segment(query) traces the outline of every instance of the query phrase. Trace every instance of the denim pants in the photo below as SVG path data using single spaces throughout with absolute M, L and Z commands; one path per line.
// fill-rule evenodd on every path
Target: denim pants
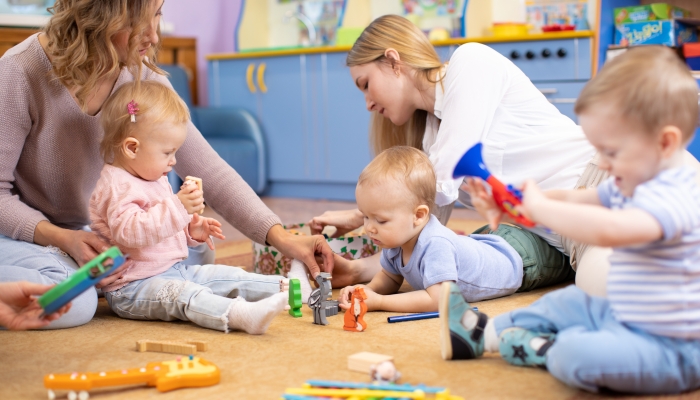
M 605 388 L 620 392 L 652 394 L 671 394 L 700 388 L 700 340 L 679 339 L 654 335 L 640 330 L 629 328 L 615 319 L 608 301 L 604 298 L 590 296 L 574 285 L 546 295 L 531 305 L 499 316 L 494 319 L 494 326 L 498 335 L 506 328 L 517 327 L 540 332 L 557 333 L 555 341 L 546 354 L 546 365 L 549 372 L 556 378 L 569 385 L 593 392 Z
M 50 246 L 42 246 L 35 244 L 16 240 L 0 235 L 0 282 L 27 281 L 43 284 L 56 284 L 64 280 L 78 269 L 77 263 L 69 256 L 56 247 Z M 91 287 L 72 301 L 72 306 L 70 311 L 43 329 L 52 329 L 67 328 L 82 325 L 90 321 L 95 313 L 97 305 L 97 294 L 95 288 Z M 189 264 L 200 264 L 213 262 L 215 253 L 204 244 L 190 249 L 189 257 L 185 262 Z
M 157 320 L 170 321 L 177 320 L 190 321 L 207 328 L 228 332 L 228 312 L 235 298 L 240 297 L 248 301 L 258 301 L 280 292 L 281 275 L 264 275 L 247 272 L 241 268 L 222 265 L 186 265 L 177 263 L 166 271 L 153 277 L 131 282 L 119 289 L 105 293 L 105 297 L 114 312 L 123 318 L 141 320 Z

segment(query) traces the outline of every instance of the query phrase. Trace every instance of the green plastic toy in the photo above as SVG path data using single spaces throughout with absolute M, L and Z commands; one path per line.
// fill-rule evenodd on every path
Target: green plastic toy
M 300 281 L 297 279 L 290 279 L 289 284 L 289 304 L 290 308 L 289 313 L 292 316 L 296 318 L 302 317 L 301 306 L 302 308 L 302 297 L 300 285 Z
M 44 314 L 48 315 L 55 312 L 92 286 L 96 284 L 103 278 L 107 276 L 124 263 L 126 258 L 115 245 L 99 255 L 79 269 L 72 275 L 42 295 L 38 300 L 40 305 L 44 310 Z M 111 260 L 111 265 L 105 263 Z

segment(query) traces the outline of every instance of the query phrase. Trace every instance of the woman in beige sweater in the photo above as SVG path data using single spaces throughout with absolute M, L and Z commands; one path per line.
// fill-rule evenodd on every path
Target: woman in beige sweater
M 60 282 L 82 265 L 107 248 L 108 244 L 83 228 L 89 224 L 88 202 L 103 165 L 98 148 L 103 132 L 99 122 L 100 109 L 111 93 L 122 84 L 137 79 L 154 80 L 172 86 L 154 62 L 163 0 L 119 0 L 98 2 L 91 0 L 57 0 L 53 8 L 53 16 L 44 30 L 9 50 L 0 60 L 0 229 L 0 281 L 28 281 L 45 284 Z M 314 256 L 322 256 L 325 271 L 332 271 L 333 255 L 322 236 L 294 236 L 283 230 L 279 219 L 257 196 L 245 182 L 214 150 L 190 121 L 185 143 L 178 152 L 176 171 L 179 176 L 199 176 L 208 184 L 206 202 L 230 223 L 254 241 L 273 245 L 286 255 L 304 261 L 315 276 L 320 271 Z M 72 309 L 62 318 L 52 323 L 49 328 L 73 327 L 88 322 L 95 313 L 97 296 L 92 288 L 74 300 Z M 213 262 L 213 254 L 191 252 L 188 261 L 194 263 Z M 117 279 L 117 274 L 102 280 L 102 287 Z

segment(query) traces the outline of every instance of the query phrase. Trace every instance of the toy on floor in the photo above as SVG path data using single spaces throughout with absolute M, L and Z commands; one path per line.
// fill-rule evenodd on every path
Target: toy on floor
M 42 295 L 38 300 L 40 305 L 44 310 L 43 312 L 46 316 L 55 312 L 92 286 L 96 284 L 111 273 L 117 268 L 124 263 L 126 258 L 115 245 L 109 249 L 96 257 L 79 269 L 72 275 Z
M 439 318 L 439 312 L 426 312 L 424 313 L 420 313 L 404 315 L 395 316 L 387 317 L 387 322 L 390 323 L 404 322 L 411 321 L 427 319 Z M 473 311 L 478 311 L 478 307 L 472 307 Z
M 522 193 L 510 185 L 507 187 L 489 172 L 483 161 L 482 154 L 482 143 L 477 143 L 464 154 L 455 167 L 453 173 L 453 177 L 456 178 L 467 176 L 479 177 L 485 181 L 491 186 L 493 198 L 500 209 L 510 215 L 516 222 L 525 226 L 532 227 L 536 226 L 533 222 L 517 211 L 516 206 L 521 204 L 522 200 Z
M 302 317 L 301 306 L 302 308 L 302 297 L 300 283 L 299 279 L 290 279 L 289 282 L 289 314 L 296 318 Z
M 348 331 L 359 332 L 366 331 L 367 325 L 363 318 L 367 311 L 367 306 L 364 300 L 366 300 L 367 296 L 363 288 L 359 287 L 356 287 L 353 292 L 351 298 L 351 302 L 352 306 L 345 312 L 343 329 Z
M 396 368 L 393 361 L 384 361 L 370 366 L 370 377 L 373 383 L 378 384 L 394 384 L 401 378 L 401 374 Z
M 372 399 L 424 399 L 447 400 L 463 400 L 462 397 L 450 395 L 449 389 L 438 387 L 430 387 L 422 385 L 416 385 L 372 384 L 357 382 L 310 380 L 305 383 L 302 388 L 288 388 L 281 399 L 290 400 L 337 399 L 367 400 Z
M 319 287 L 310 293 L 308 304 L 309 306 L 314 312 L 314 324 L 323 325 L 328 325 L 327 316 L 337 315 L 339 311 L 339 302 L 331 299 L 331 277 L 329 273 L 321 272 L 316 278 Z
M 196 354 L 197 351 L 206 351 L 208 348 L 208 343 L 204 341 L 187 340 L 183 341 L 168 341 L 146 340 L 140 340 L 136 342 L 136 348 L 138 352 L 158 352 L 178 354 L 189 355 Z
M 197 185 L 199 190 L 203 192 L 203 182 L 201 178 L 199 178 L 191 176 L 187 176 L 182 186 L 185 186 L 191 184 L 189 183 L 193 183 Z M 204 211 L 204 208 L 197 212 L 201 215 Z
M 146 384 L 148 386 L 155 386 L 158 391 L 164 392 L 180 388 L 210 386 L 220 383 L 220 371 L 217 366 L 210 362 L 195 356 L 190 356 L 171 361 L 147 363 L 146 367 L 102 372 L 93 372 L 62 374 L 49 374 L 44 377 L 44 384 L 48 391 L 48 398 L 51 400 L 55 399 L 54 390 L 68 390 L 68 400 L 85 400 L 89 398 L 89 391 L 96 388 L 114 386 Z
M 348 369 L 355 371 L 364 373 L 369 374 L 373 365 L 379 364 L 385 361 L 389 361 L 393 363 L 393 356 L 384 355 L 375 353 L 367 352 L 361 352 L 348 356 Z

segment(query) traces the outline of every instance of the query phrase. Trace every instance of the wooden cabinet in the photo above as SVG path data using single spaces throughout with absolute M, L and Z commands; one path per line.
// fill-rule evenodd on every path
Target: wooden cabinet
M 164 64 L 177 64 L 183 66 L 188 73 L 190 80 L 190 86 L 193 104 L 198 104 L 197 78 L 196 38 L 163 37 L 161 41 L 161 48 L 158 54 L 158 62 Z M 0 57 L 8 50 L 23 41 L 32 34 L 36 33 L 40 29 L 26 28 L 0 28 Z

